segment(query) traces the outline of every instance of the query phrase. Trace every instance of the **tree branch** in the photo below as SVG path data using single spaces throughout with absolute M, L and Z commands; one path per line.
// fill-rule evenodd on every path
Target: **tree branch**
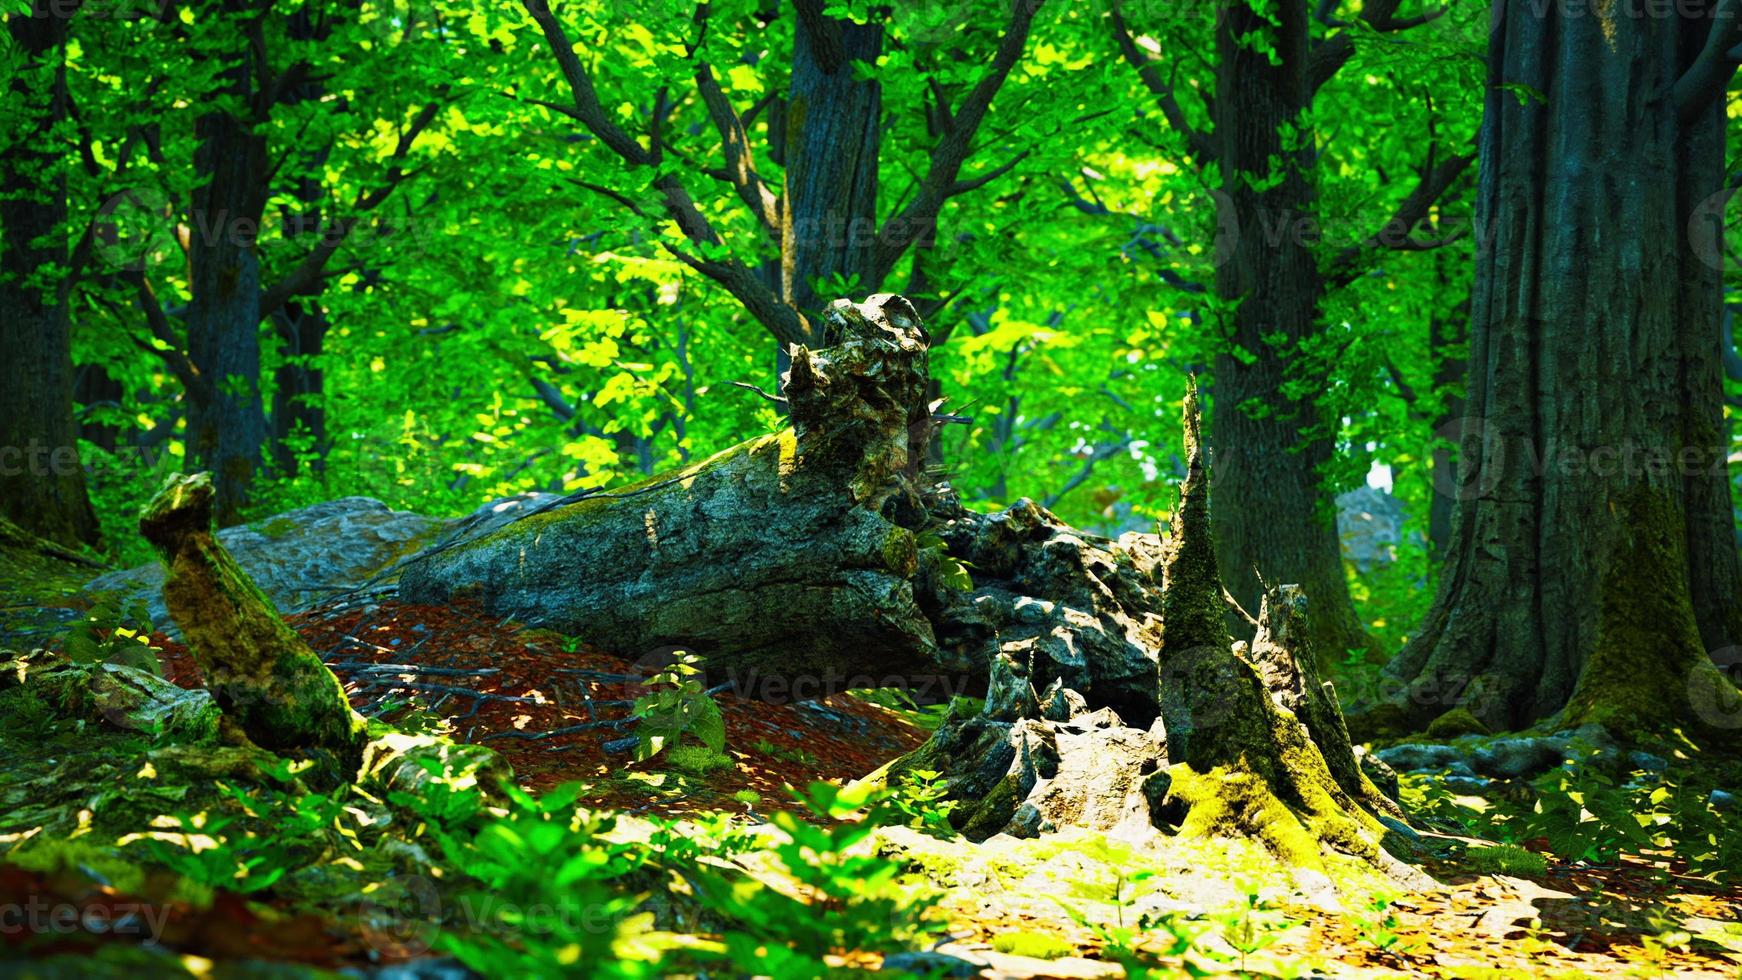
M 882 281 L 912 242 L 929 238 L 936 226 L 936 219 L 971 151 L 971 142 L 981 126 L 992 101 L 1023 54 L 1034 18 L 1045 0 L 1012 0 L 1009 20 L 998 47 L 985 73 L 953 112 L 954 123 L 934 150 L 925 176 L 914 199 L 879 230 L 873 251 L 870 281 Z
M 523 6 L 541 28 L 565 78 L 575 103 L 575 118 L 632 168 L 654 164 L 654 153 L 643 147 L 613 120 L 603 108 L 593 82 L 546 0 L 522 0 Z M 803 343 L 813 338 L 810 322 L 803 315 L 783 301 L 737 258 L 711 259 L 666 242 L 661 245 L 675 257 L 725 288 L 782 343 Z M 675 174 L 665 173 L 653 179 L 652 186 L 662 194 L 666 211 L 691 244 L 717 250 L 721 241 Z M 821 6 L 813 0 L 812 4 L 820 17 Z
M 1445 244 L 1462 236 L 1452 235 L 1433 243 L 1410 238 L 1410 230 L 1425 218 L 1439 200 L 1476 157 L 1476 152 L 1452 155 L 1436 166 L 1430 161 L 1422 167 L 1417 185 L 1399 205 L 1382 228 L 1359 244 L 1346 247 L 1333 260 L 1325 278 L 1332 289 L 1345 285 L 1357 278 L 1365 271 L 1364 257 L 1377 249 L 1413 251 Z
M 1161 75 L 1160 60 L 1142 50 L 1126 26 L 1119 3 L 1115 0 L 1111 5 L 1111 22 L 1115 37 L 1123 57 L 1136 71 L 1143 84 L 1156 98 L 1159 106 L 1170 127 L 1184 140 L 1189 156 L 1200 169 L 1215 160 L 1213 144 L 1208 135 L 1193 128 L 1176 96 L 1176 85 L 1178 60 L 1173 61 L 1175 74 L 1164 80 Z
M 1742 59 L 1738 57 L 1739 51 L 1733 49 L 1742 38 L 1738 31 L 1737 0 L 1718 0 L 1704 46 L 1695 60 L 1673 86 L 1672 96 L 1679 123 L 1684 126 L 1693 122 L 1721 98 Z

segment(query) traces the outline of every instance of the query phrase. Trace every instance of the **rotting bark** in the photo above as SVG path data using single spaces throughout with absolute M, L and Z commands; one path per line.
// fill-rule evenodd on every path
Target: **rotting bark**
M 924 332 L 911 307 L 898 296 L 830 306 L 827 325 L 842 344 L 815 353 L 797 345 L 785 386 L 795 431 L 753 440 L 675 475 L 580 500 L 477 538 L 441 546 L 411 560 L 401 574 L 401 597 L 423 603 L 474 594 L 491 613 L 568 631 L 625 656 L 678 645 L 703 655 L 710 673 L 755 680 L 739 691 L 766 697 L 796 692 L 771 680 L 900 684 L 932 696 L 985 689 L 983 710 L 957 700 L 933 738 L 890 771 L 937 770 L 960 807 L 953 816 L 966 835 L 1032 834 L 1067 825 L 1146 834 L 1177 827 L 1194 833 L 1255 837 L 1312 878 L 1332 851 L 1403 879 L 1418 880 L 1381 846 L 1401 846 L 1400 813 L 1356 766 L 1336 698 L 1315 673 L 1302 589 L 1280 586 L 1268 595 L 1251 657 L 1229 637 L 1211 530 L 1208 478 L 1194 388 L 1186 402 L 1188 473 L 1169 540 L 1134 533 L 1112 542 L 1071 528 L 1030 500 L 991 516 L 965 511 L 948 490 L 924 485 L 924 449 L 934 424 L 927 409 Z
M 351 709 L 340 682 L 277 614 L 271 604 L 216 540 L 212 530 L 214 489 L 207 473 L 171 476 L 141 516 L 140 529 L 157 550 L 166 568 L 164 600 L 225 719 L 257 746 L 279 752 L 302 753 L 330 764 L 337 778 L 351 779 L 362 762 L 366 722 Z

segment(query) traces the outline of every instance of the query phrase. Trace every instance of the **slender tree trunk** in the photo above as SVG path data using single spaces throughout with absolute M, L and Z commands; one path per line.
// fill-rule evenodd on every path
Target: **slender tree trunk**
M 267 437 L 260 385 L 260 268 L 254 245 L 265 206 L 266 140 L 254 131 L 254 120 L 234 114 L 254 104 L 256 64 L 246 55 L 222 75 L 230 106 L 206 112 L 196 120 L 195 170 L 201 182 L 194 192 L 190 211 L 191 295 L 187 316 L 189 360 L 211 388 L 208 398 L 194 398 L 188 421 L 189 469 L 213 472 L 215 489 L 214 514 L 220 527 L 240 522 Z M 223 8 L 237 23 L 250 14 L 233 0 Z
M 1742 719 L 1720 710 L 1726 690 L 1705 651 L 1737 642 L 1738 571 L 1724 460 L 1719 351 L 1712 340 L 1721 312 L 1719 228 L 1699 220 L 1699 208 L 1723 189 L 1723 99 L 1679 110 L 1672 95 L 1703 45 L 1711 21 L 1700 16 L 1573 16 L 1512 3 L 1492 34 L 1478 211 L 1479 250 L 1470 339 L 1469 413 L 1448 558 L 1435 606 L 1391 669 L 1410 684 L 1389 709 L 1413 726 L 1461 703 L 1491 726 L 1522 726 L 1566 708 L 1566 722 L 1599 721 L 1628 732 L 1667 727 L 1734 732 Z
M 1465 398 L 1451 392 L 1463 384 L 1467 372 L 1468 358 L 1459 348 L 1467 338 L 1470 305 L 1467 297 L 1446 314 L 1436 313 L 1429 322 L 1429 360 L 1433 367 L 1432 390 L 1440 406 L 1431 423 L 1436 437 L 1456 441 L 1456 432 L 1465 413 Z M 1430 475 L 1433 491 L 1430 495 L 1428 536 L 1434 558 L 1443 559 L 1451 544 L 1452 495 L 1437 490 L 1455 484 L 1457 462 L 1449 446 L 1440 445 L 1431 450 Z M 1446 267 L 1452 256 L 1447 252 L 1436 257 L 1436 285 L 1442 289 L 1455 288 Z
M 68 273 L 66 181 L 63 162 L 55 151 L 56 131 L 68 118 L 63 58 L 70 10 L 38 3 L 29 14 L 11 14 L 6 22 L 16 54 L 25 62 L 16 67 L 7 91 L 24 121 L 0 151 L 0 349 L 6 353 L 0 388 L 0 515 L 38 535 L 64 545 L 97 544 L 98 525 L 87 495 L 73 411 L 73 368 L 70 352 L 70 326 L 63 279 Z
M 1317 331 L 1324 288 L 1313 246 L 1312 134 L 1294 131 L 1311 105 L 1307 4 L 1284 1 L 1265 14 L 1241 2 L 1226 6 L 1217 29 L 1218 66 L 1215 138 L 1223 179 L 1221 206 L 1229 208 L 1240 233 L 1229 258 L 1216 269 L 1217 296 L 1234 307 L 1225 326 L 1235 349 L 1217 357 L 1210 441 L 1218 480 L 1215 534 L 1222 580 L 1245 609 L 1256 610 L 1261 593 L 1260 581 L 1298 583 L 1313 608 L 1313 648 L 1323 657 L 1340 660 L 1345 650 L 1371 646 L 1349 596 L 1332 507 L 1318 472 L 1333 448 L 1318 425 L 1313 397 L 1292 398 L 1285 389 L 1293 347 Z M 1244 39 L 1257 34 L 1273 40 L 1276 63 Z M 1251 636 L 1243 621 L 1233 620 L 1235 631 Z
M 855 77 L 853 61 L 875 62 L 882 48 L 884 32 L 880 23 L 858 24 L 800 12 L 795 38 L 785 132 L 786 185 L 789 214 L 782 238 L 782 298 L 805 314 L 815 315 L 823 304 L 812 286 L 829 275 L 862 276 L 868 273 L 867 257 L 877 229 L 877 173 L 881 142 L 881 85 Z M 879 285 L 860 281 L 860 292 L 874 292 Z

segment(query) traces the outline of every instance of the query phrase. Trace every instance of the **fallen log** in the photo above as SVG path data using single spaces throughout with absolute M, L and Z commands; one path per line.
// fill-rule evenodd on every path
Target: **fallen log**
M 1423 880 L 1389 853 L 1407 851 L 1411 830 L 1356 765 L 1334 693 L 1318 680 L 1306 641 L 1304 597 L 1292 586 L 1270 590 L 1252 647 L 1231 643 L 1212 541 L 1208 475 L 1194 387 L 1185 403 L 1187 475 L 1167 538 L 1132 533 L 1114 542 L 1073 529 L 1030 500 L 991 516 L 966 511 L 947 488 L 929 485 L 921 463 L 934 424 L 926 398 L 925 332 L 905 299 L 879 294 L 860 304 L 837 301 L 825 315 L 833 346 L 815 352 L 796 345 L 782 391 L 792 410 L 793 430 L 748 442 L 676 474 L 587 499 L 414 558 L 400 576 L 402 596 L 421 603 L 476 596 L 491 613 L 563 630 L 628 658 L 681 645 L 752 696 L 806 696 L 844 684 L 901 685 L 929 697 L 984 690 L 984 706 L 957 700 L 931 740 L 888 771 L 934 770 L 960 805 L 951 818 L 967 836 L 1029 835 L 1064 826 L 1257 838 L 1291 865 L 1323 880 L 1322 855 L 1337 854 L 1404 880 Z

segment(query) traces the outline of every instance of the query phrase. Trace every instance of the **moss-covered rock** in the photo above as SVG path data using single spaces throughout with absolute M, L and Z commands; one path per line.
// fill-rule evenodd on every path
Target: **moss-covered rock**
M 1485 735 L 1490 734 L 1489 728 L 1465 707 L 1459 706 L 1445 712 L 1433 720 L 1428 726 L 1426 733 L 1429 737 L 1437 739 L 1451 739 L 1466 735 Z

